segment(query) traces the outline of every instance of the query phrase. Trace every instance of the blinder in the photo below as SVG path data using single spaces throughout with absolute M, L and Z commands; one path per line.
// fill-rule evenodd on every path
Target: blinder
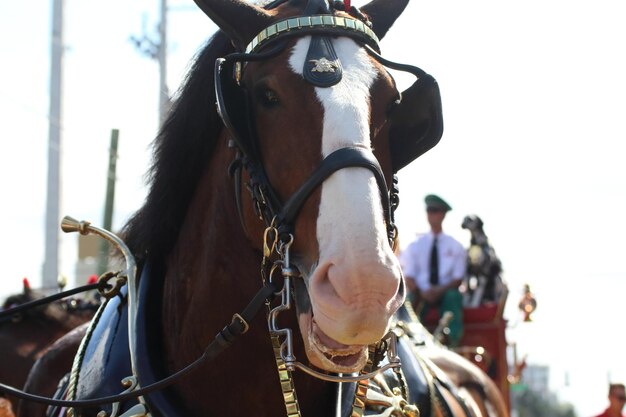
M 286 44 L 284 42 L 263 53 L 255 54 L 233 53 L 224 58 L 218 58 L 215 64 L 214 79 L 217 110 L 225 126 L 231 134 L 234 146 L 238 151 L 237 159 L 231 167 L 231 174 L 235 177 L 237 205 L 241 222 L 245 228 L 240 199 L 241 168 L 244 167 L 248 171 L 250 178 L 249 188 L 253 195 L 257 215 L 269 223 L 280 206 L 280 201 L 270 183 L 262 164 L 261 155 L 251 117 L 251 107 L 246 89 L 239 84 L 241 73 L 241 62 L 259 61 L 276 56 L 283 50 Z
M 286 42 L 282 42 L 261 53 L 252 54 L 244 53 L 234 53 L 222 58 L 217 59 L 215 65 L 214 80 L 217 103 L 217 110 L 225 126 L 231 133 L 238 146 L 244 155 L 257 161 L 261 160 L 257 141 L 255 137 L 255 130 L 252 125 L 251 109 L 247 90 L 240 83 L 243 62 L 250 62 L 266 60 L 276 56 L 286 48 Z
M 392 112 L 390 116 L 390 127 L 389 134 L 392 165 L 394 172 L 400 170 L 436 145 L 442 136 L 443 132 L 443 124 L 440 93 L 436 80 L 430 74 L 424 74 L 410 87 L 402 93 L 400 103 Z
M 432 148 L 439 142 L 443 133 L 443 122 L 440 92 L 437 81 L 429 74 L 417 67 L 393 62 L 384 58 L 368 45 L 364 45 L 367 52 L 383 65 L 389 68 L 413 74 L 417 79 L 411 86 L 402 92 L 400 100 L 389 116 L 389 141 L 393 173 L 395 173 Z

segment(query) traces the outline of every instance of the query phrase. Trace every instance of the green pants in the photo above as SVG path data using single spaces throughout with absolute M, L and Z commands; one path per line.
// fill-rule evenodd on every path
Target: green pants
M 430 308 L 436 308 L 441 318 L 445 312 L 450 312 L 454 315 L 448 326 L 450 331 L 448 335 L 449 345 L 451 347 L 457 347 L 463 334 L 463 299 L 461 294 L 457 288 L 446 291 L 440 301 L 434 305 L 425 304 L 420 314 L 421 318 L 424 318 L 428 312 Z

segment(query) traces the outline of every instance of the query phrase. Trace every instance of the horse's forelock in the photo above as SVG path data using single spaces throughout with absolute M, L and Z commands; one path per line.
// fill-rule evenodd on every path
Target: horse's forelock
M 124 239 L 140 263 L 149 255 L 153 259 L 163 259 L 169 252 L 174 244 L 199 179 L 209 160 L 223 125 L 215 109 L 214 71 L 215 59 L 235 50 L 224 32 L 219 31 L 198 54 L 185 79 L 169 114 L 153 144 L 153 160 L 147 175 L 149 190 L 143 206 L 130 219 L 123 228 Z

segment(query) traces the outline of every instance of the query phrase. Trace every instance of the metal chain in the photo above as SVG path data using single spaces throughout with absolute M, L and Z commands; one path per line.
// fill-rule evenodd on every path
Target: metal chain
M 285 362 L 282 358 L 281 353 L 281 344 L 277 335 L 271 336 L 271 337 L 280 384 L 287 415 L 287 417 L 301 417 L 301 413 L 293 380 L 291 371 L 287 369 Z
M 293 235 L 288 243 L 279 242 L 278 231 L 275 225 L 275 219 L 273 219 L 270 226 L 265 229 L 263 240 L 263 258 L 261 264 L 261 276 L 263 285 L 266 285 L 268 280 L 271 281 L 276 270 L 285 266 L 285 262 L 289 262 L 288 254 L 289 248 L 293 240 Z M 281 353 L 282 346 L 278 333 L 270 334 L 280 384 L 287 417 L 302 417 L 298 401 L 294 382 L 292 377 L 292 373 L 286 364 Z M 270 323 L 272 315 L 272 308 L 268 301 L 266 304 L 268 324 Z M 280 257 L 269 267 L 271 255 L 275 252 Z M 290 288 L 283 288 L 282 292 L 286 291 L 290 291 Z M 285 259 L 285 250 L 287 253 L 287 259 Z M 284 303 L 285 296 L 281 297 Z
M 353 402 L 352 411 L 350 417 L 360 417 L 364 416 L 367 397 L 367 393 L 369 386 L 370 379 L 367 379 L 358 381 Z M 365 366 L 360 373 L 365 374 L 372 372 L 374 365 L 374 358 L 376 354 L 376 345 L 369 345 L 368 350 L 368 359 Z

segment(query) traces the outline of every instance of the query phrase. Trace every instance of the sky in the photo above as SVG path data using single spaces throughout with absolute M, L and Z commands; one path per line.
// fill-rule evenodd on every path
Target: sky
M 532 364 L 550 365 L 550 384 L 561 400 L 573 403 L 580 417 L 598 414 L 605 406 L 608 380 L 626 380 L 622 328 L 624 295 L 626 291 L 626 179 L 625 148 L 626 72 L 624 6 L 620 0 L 475 0 L 413 0 L 381 45 L 385 58 L 419 66 L 437 78 L 442 92 L 445 132 L 439 144 L 400 173 L 401 203 L 397 215 L 402 247 L 427 228 L 422 197 L 434 192 L 453 205 L 443 228 L 467 247 L 470 234 L 459 226 L 465 214 L 477 214 L 484 221 L 486 233 L 502 261 L 511 295 L 506 312 L 509 323 L 508 338 Z M 120 129 L 114 226 L 117 230 L 139 206 L 145 196 L 144 175 L 150 161 L 149 148 L 158 126 L 158 63 L 137 52 L 129 37 L 156 36 L 159 0 L 121 1 L 65 0 L 64 97 L 62 127 L 62 213 L 102 225 L 110 133 L 113 128 Z M 30 9 L 32 2 L 0 2 L 0 117 L 3 132 L 0 172 L 2 230 L 0 296 L 21 290 L 22 276 L 39 283 L 43 261 L 48 130 L 51 1 L 34 2 L 41 9 Z M 192 56 L 216 28 L 189 0 L 170 0 L 168 19 L 168 88 L 175 92 Z M 516 305 L 526 282 L 536 294 L 538 306 L 533 323 L 520 323 Z M 73 282 L 77 248 L 75 234 L 61 236 L 61 272 Z M 399 85 L 407 88 L 408 79 L 399 78 Z

